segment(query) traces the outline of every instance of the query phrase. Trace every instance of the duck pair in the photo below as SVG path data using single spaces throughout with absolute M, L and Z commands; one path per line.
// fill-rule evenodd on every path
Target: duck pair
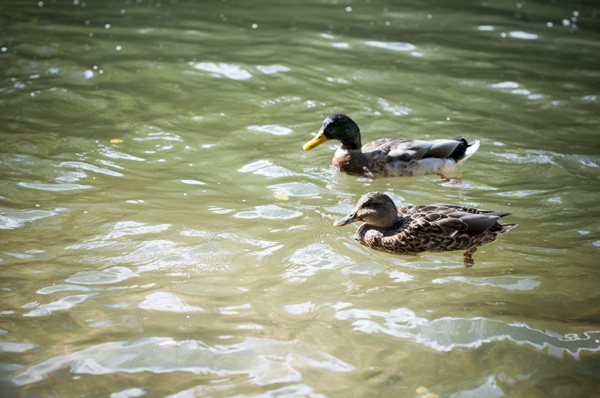
M 349 215 L 335 222 L 333 226 L 341 226 L 360 221 L 364 223 L 357 230 L 357 240 L 363 245 L 377 250 L 399 254 L 415 254 L 426 251 L 445 251 L 464 250 L 464 266 L 468 268 L 474 265 L 472 255 L 480 246 L 493 241 L 500 235 L 510 231 L 517 224 L 499 224 L 499 219 L 511 213 L 491 211 L 449 204 L 435 204 L 424 206 L 405 206 L 398 208 L 387 194 L 373 191 L 363 196 Z M 338 114 L 326 118 L 316 137 L 303 146 L 303 150 L 309 150 L 329 140 L 340 140 L 341 145 L 334 154 L 332 165 L 349 174 L 373 178 L 392 176 L 410 176 L 436 174 L 447 180 L 444 174 L 455 170 L 479 149 L 479 140 L 469 144 L 462 136 L 449 139 L 426 140 L 391 138 L 379 139 L 362 146 L 359 127 L 349 116 Z

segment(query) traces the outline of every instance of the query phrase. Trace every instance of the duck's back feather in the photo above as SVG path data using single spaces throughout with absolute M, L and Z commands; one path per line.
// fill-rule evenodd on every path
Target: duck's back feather
M 413 254 L 423 251 L 437 251 L 464 250 L 493 241 L 497 236 L 505 233 L 516 226 L 515 224 L 499 224 L 497 220 L 511 213 L 483 210 L 461 206 L 441 204 L 422 206 L 406 206 L 398 209 L 398 216 L 400 221 L 396 227 L 384 229 L 364 224 L 358 229 L 358 239 L 363 245 L 380 250 L 397 253 Z
M 398 139 L 384 138 L 365 144 L 362 148 L 362 152 L 378 158 L 385 157 L 389 157 L 388 161 L 402 161 L 406 162 L 426 158 L 438 158 L 442 159 L 449 158 L 454 153 L 461 142 L 456 140 L 446 139 L 433 140 L 429 141 L 412 139 Z
M 338 149 L 332 161 L 333 165 L 348 173 L 364 175 L 372 178 L 390 176 L 411 176 L 441 173 L 454 171 L 465 160 L 474 154 L 480 144 L 476 141 L 470 147 L 462 137 L 455 139 L 424 140 L 412 139 L 395 139 L 387 138 L 376 140 L 365 145 L 359 150 L 346 150 L 342 148 Z

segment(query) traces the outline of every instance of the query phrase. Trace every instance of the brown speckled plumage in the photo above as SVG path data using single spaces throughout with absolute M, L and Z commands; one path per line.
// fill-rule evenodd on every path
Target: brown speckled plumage
M 392 176 L 407 176 L 431 174 L 440 174 L 453 171 L 477 151 L 479 144 L 478 140 L 469 145 L 463 137 L 457 137 L 449 139 L 427 140 L 392 138 L 385 138 L 376 140 L 362 146 L 360 131 L 358 125 L 346 115 L 336 114 L 325 119 L 319 132 L 315 138 L 303 146 L 304 150 L 312 149 L 326 141 L 332 139 L 341 141 L 341 145 L 333 157 L 332 165 L 349 174 L 358 175 L 374 178 Z
M 464 267 L 471 267 L 474 263 L 471 256 L 477 247 L 493 241 L 500 235 L 510 231 L 517 224 L 498 224 L 497 219 L 511 214 L 506 212 L 498 212 L 447 204 L 436 204 L 425 206 L 406 206 L 398 208 L 387 194 L 372 192 L 363 196 L 350 214 L 334 223 L 335 226 L 342 226 L 357 221 L 363 221 L 357 232 L 357 240 L 365 246 L 382 251 L 399 254 L 415 254 L 426 251 L 442 251 L 465 250 L 464 259 Z

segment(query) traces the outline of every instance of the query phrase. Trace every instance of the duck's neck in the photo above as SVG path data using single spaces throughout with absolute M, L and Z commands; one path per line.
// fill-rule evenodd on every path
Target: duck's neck
M 361 140 L 360 135 L 355 135 L 357 136 L 347 136 L 342 140 L 341 141 L 341 149 L 348 150 L 360 150 L 362 146 L 361 144 Z
M 383 225 L 375 225 L 367 223 L 362 224 L 359 228 L 357 232 L 358 236 L 366 234 L 366 232 L 373 230 L 378 231 L 382 237 L 392 236 L 397 234 L 402 228 L 402 223 L 400 219 L 396 220 L 398 221 L 389 224 Z
M 361 144 L 360 146 L 360 141 L 359 139 L 358 144 L 354 143 L 348 144 L 350 143 L 343 143 L 342 141 L 342 145 L 340 148 L 345 150 L 348 151 L 360 151 L 360 149 L 362 146 Z
M 385 221 L 385 225 L 381 225 L 377 228 L 393 231 L 393 233 L 395 233 L 397 229 L 401 227 L 404 221 L 396 216 L 395 219 L 390 213 L 389 217 Z
M 365 216 L 365 222 L 369 224 L 373 227 L 378 229 L 382 231 L 390 230 L 394 230 L 402 224 L 402 219 L 399 218 L 395 207 L 392 203 L 389 207 L 385 207 L 379 208 L 377 212 L 372 213 L 368 216 L 368 220 Z

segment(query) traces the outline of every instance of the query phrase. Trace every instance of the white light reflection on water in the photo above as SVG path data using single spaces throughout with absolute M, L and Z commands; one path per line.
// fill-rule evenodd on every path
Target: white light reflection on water
M 393 104 L 392 104 L 388 101 L 382 98 L 381 97 L 378 101 L 378 102 L 384 110 L 393 114 L 394 115 L 399 116 L 403 116 L 411 114 L 413 112 L 410 108 Z
M 284 167 L 273 164 L 270 160 L 262 159 L 243 166 L 236 171 L 243 173 L 252 173 L 258 175 L 262 175 L 267 177 L 276 178 L 286 176 L 292 176 L 297 174 Z
M 90 239 L 81 244 L 77 244 L 67 247 L 67 249 L 82 249 L 87 248 L 87 245 L 95 246 L 95 242 L 100 241 L 104 241 L 117 240 L 124 237 L 130 236 L 134 236 L 142 234 L 154 234 L 162 232 L 170 228 L 171 224 L 158 224 L 152 225 L 134 221 L 121 221 L 114 224 L 113 228 L 105 235 L 100 235 Z
M 35 317 L 46 316 L 56 311 L 67 310 L 72 308 L 84 302 L 98 293 L 88 293 L 90 294 L 75 295 L 67 296 L 47 304 L 41 304 L 37 302 L 31 302 L 23 305 L 23 308 L 32 309 L 31 311 L 24 314 L 23 317 Z
M 523 87 L 518 83 L 511 81 L 506 81 L 490 85 L 492 88 L 497 89 L 508 92 L 512 94 L 525 96 L 531 100 L 538 100 L 544 98 L 544 96 L 540 94 L 533 93 L 529 90 Z
M 300 212 L 286 209 L 276 205 L 267 205 L 263 206 L 256 206 L 255 210 L 239 212 L 233 216 L 237 218 L 250 219 L 258 218 L 267 219 L 287 219 L 296 218 L 304 215 Z
M 499 287 L 508 290 L 517 290 L 522 291 L 529 290 L 533 290 L 541 284 L 541 282 L 535 280 L 534 276 L 521 277 L 513 276 L 491 277 L 473 278 L 458 276 L 454 276 L 450 277 L 438 278 L 431 281 L 439 284 L 455 282 L 461 282 L 473 285 L 482 286 L 490 286 Z
M 68 283 L 87 285 L 105 285 L 112 284 L 124 281 L 134 277 L 138 277 L 139 275 L 128 268 L 120 266 L 122 267 L 112 267 L 107 269 L 83 271 L 77 273 L 65 280 Z
M 459 348 L 475 348 L 494 341 L 509 340 L 521 345 L 528 344 L 539 350 L 546 350 L 549 354 L 559 357 L 569 354 L 578 359 L 580 352 L 600 352 L 600 331 L 590 331 L 583 333 L 581 337 L 572 335 L 563 335 L 559 333 L 534 329 L 523 323 L 511 323 L 483 318 L 465 318 L 447 317 L 430 320 L 419 317 L 412 311 L 406 308 L 400 308 L 389 311 L 377 311 L 366 309 L 349 309 L 338 311 L 335 316 L 338 320 L 351 320 L 354 329 L 369 334 L 383 333 L 388 335 L 413 341 L 438 351 L 447 352 Z
M 38 347 L 36 344 L 24 343 L 4 342 L 0 342 L 0 352 L 10 352 L 19 353 L 27 351 L 35 348 Z
M 239 343 L 227 345 L 210 345 L 194 340 L 177 341 L 171 338 L 161 337 L 151 337 L 133 342 L 111 342 L 94 345 L 80 351 L 50 358 L 33 365 L 11 378 L 12 382 L 18 386 L 42 381 L 58 370 L 69 368 L 71 373 L 78 374 L 104 375 L 122 372 L 129 373 L 139 373 L 148 372 L 156 374 L 182 372 L 187 372 L 197 375 L 209 375 L 227 377 L 244 375 L 258 385 L 298 382 L 302 379 L 301 369 L 325 369 L 330 372 L 348 372 L 354 370 L 353 366 L 331 355 L 313 349 L 297 340 L 283 342 L 274 340 L 248 337 Z
M 146 296 L 144 300 L 139 304 L 139 308 L 149 310 L 154 310 L 179 313 L 184 313 L 202 311 L 204 309 L 186 304 L 181 298 L 174 294 L 169 292 L 155 292 Z
M 14 229 L 23 227 L 26 223 L 31 222 L 45 218 L 55 216 L 60 212 L 67 210 L 63 208 L 57 208 L 51 211 L 47 210 L 0 210 L 0 230 L 5 229 Z
M 353 263 L 351 258 L 337 253 L 328 246 L 323 244 L 313 244 L 296 250 L 287 260 L 286 270 L 283 275 L 292 282 L 301 282 L 321 271 L 337 269 Z
M 255 126 L 257 125 L 248 126 L 248 129 L 253 131 L 264 132 L 277 136 L 289 135 L 293 133 L 291 129 L 279 125 L 271 124 L 272 125 L 267 125 Z
M 61 183 L 55 184 L 43 183 L 35 182 L 37 183 L 19 182 L 18 181 L 17 185 L 27 188 L 45 191 L 59 192 L 80 190 L 94 188 L 90 185 L 77 184 L 71 183 Z
M 310 197 L 315 198 L 327 194 L 326 190 L 320 188 L 315 185 L 310 183 L 305 183 L 293 182 L 291 183 L 287 183 L 272 185 L 267 188 L 273 190 L 274 194 L 285 195 L 292 197 Z
M 508 35 L 513 38 L 524 40 L 534 40 L 539 38 L 540 37 L 536 34 L 529 33 L 521 31 L 510 31 Z
M 103 155 L 109 158 L 119 160 L 129 160 L 133 161 L 142 162 L 146 161 L 146 159 L 119 151 L 114 148 L 105 146 L 101 146 L 98 151 Z
M 252 78 L 252 74 L 246 70 L 237 65 L 224 63 L 204 62 L 198 63 L 189 63 L 195 69 L 211 73 L 212 77 L 225 77 L 234 80 L 246 80 Z
M 80 170 L 90 171 L 95 173 L 108 175 L 118 177 L 122 177 L 123 175 L 122 173 L 92 165 L 84 162 L 74 161 L 66 161 L 58 164 L 56 167 L 65 168 L 71 168 L 75 169 Z M 84 177 L 86 176 L 84 173 Z
M 258 64 L 257 69 L 263 73 L 268 75 L 283 72 L 288 72 L 291 70 L 288 66 L 277 64 L 273 64 L 275 65 L 259 65 Z
M 392 42 L 370 41 L 365 41 L 366 45 L 373 47 L 381 48 L 394 51 L 412 51 L 416 49 L 416 47 L 410 43 L 400 42 Z

